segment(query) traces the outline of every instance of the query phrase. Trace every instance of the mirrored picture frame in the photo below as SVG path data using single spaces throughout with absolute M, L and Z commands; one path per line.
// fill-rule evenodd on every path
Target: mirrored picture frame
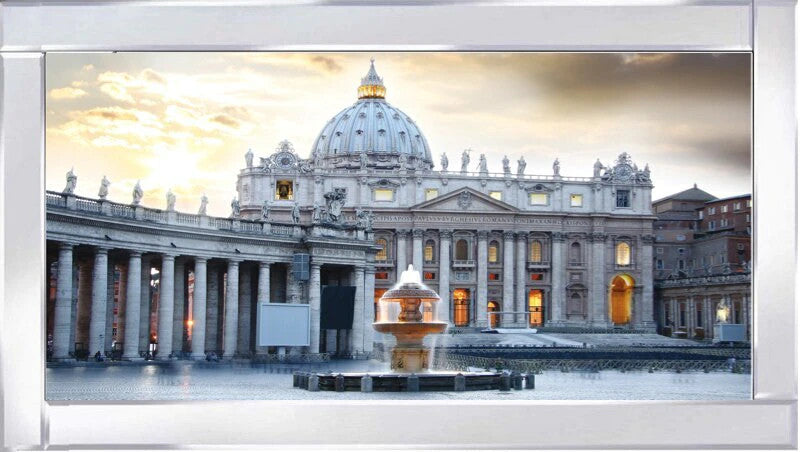
M 2 419 L 0 441 L 6 449 L 81 448 L 124 449 L 250 447 L 283 449 L 298 446 L 487 449 L 723 448 L 792 449 L 797 447 L 797 205 L 795 1 L 776 0 L 681 1 L 608 1 L 414 2 L 397 6 L 387 2 L 311 2 L 299 4 L 255 1 L 41 1 L 34 3 L 11 0 L 0 5 L 0 69 L 2 76 L 0 122 L 0 213 L 3 244 L 0 257 L 1 387 Z M 667 51 L 752 52 L 753 56 L 753 362 L 753 400 L 743 401 L 451 401 L 231 401 L 50 403 L 45 400 L 44 294 L 45 290 L 45 224 L 44 155 L 46 55 L 53 52 L 174 51 L 296 51 Z

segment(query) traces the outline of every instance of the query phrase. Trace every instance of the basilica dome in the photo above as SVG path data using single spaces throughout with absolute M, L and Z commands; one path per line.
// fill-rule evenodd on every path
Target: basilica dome
M 314 143 L 311 153 L 318 159 L 324 159 L 329 166 L 333 162 L 350 160 L 366 153 L 368 157 L 369 166 L 381 166 L 377 162 L 400 161 L 404 160 L 417 166 L 432 167 L 431 153 L 427 141 L 416 123 L 405 113 L 388 103 L 385 99 L 386 88 L 375 70 L 374 59 L 366 76 L 362 78 L 361 84 L 358 89 L 358 101 L 336 114 L 323 128 Z

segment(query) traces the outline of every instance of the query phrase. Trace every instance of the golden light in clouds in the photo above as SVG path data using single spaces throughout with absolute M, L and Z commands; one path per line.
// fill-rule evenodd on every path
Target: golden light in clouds
M 588 176 L 597 157 L 609 165 L 621 151 L 629 152 L 640 165 L 651 164 L 655 198 L 688 188 L 693 183 L 719 197 L 750 191 L 750 56 L 745 54 L 363 53 L 121 53 L 113 54 L 48 54 L 47 77 L 47 189 L 63 190 L 65 172 L 75 166 L 79 195 L 95 197 L 103 174 L 111 180 L 109 199 L 130 203 L 132 186 L 141 178 L 145 205 L 163 208 L 167 189 L 175 191 L 179 211 L 195 212 L 204 191 L 210 199 L 209 214 L 227 216 L 237 175 L 248 147 L 259 157 L 270 155 L 281 140 L 290 139 L 301 158 L 308 156 L 315 136 L 333 115 L 356 101 L 356 90 L 372 56 L 387 88 L 386 99 L 414 119 L 428 139 L 437 165 L 443 151 L 453 160 L 465 147 L 487 154 L 490 170 L 498 171 L 504 154 L 513 160 L 525 155 L 529 174 L 550 174 L 553 159 L 560 158 L 563 175 Z

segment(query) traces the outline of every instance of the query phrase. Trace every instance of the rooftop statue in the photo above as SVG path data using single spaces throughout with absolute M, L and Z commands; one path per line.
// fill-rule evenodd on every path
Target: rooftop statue
M 271 204 L 269 200 L 265 200 L 263 204 L 262 203 L 261 216 L 261 221 L 268 222 L 269 220 L 271 208 Z
M 253 153 L 251 149 L 248 149 L 247 154 L 246 152 L 245 157 L 247 168 L 252 168 L 253 164 Z
M 201 196 L 201 202 L 200 207 L 198 213 L 198 215 L 207 215 L 207 211 L 208 199 L 205 193 Z
M 168 189 L 168 191 L 166 195 L 167 207 L 167 211 L 174 211 L 175 209 L 176 196 L 174 194 L 171 190 L 172 189 Z
M 368 157 L 366 152 L 363 152 L 359 154 L 359 160 L 360 168 L 362 169 L 366 169 L 367 167 L 368 161 Z
M 268 157 L 260 157 L 260 164 L 262 171 L 267 172 L 271 171 L 270 170 L 271 164 L 272 163 L 270 158 Z
M 553 175 L 556 176 L 560 176 L 560 163 L 558 159 L 559 158 L 556 158 L 553 164 Z
M 508 159 L 507 155 L 505 155 L 502 161 L 504 175 L 508 176 L 511 172 L 510 164 L 510 160 Z
M 487 161 L 485 155 L 486 154 L 481 154 L 479 158 L 479 172 L 482 173 L 488 173 Z
M 140 184 L 140 180 L 137 180 L 137 182 L 134 187 L 132 194 L 132 204 L 135 205 L 139 205 L 142 199 L 143 195 L 143 191 Z
M 467 173 L 468 171 L 468 166 L 470 162 L 470 159 L 469 152 L 471 152 L 471 149 L 466 149 L 462 152 L 461 163 L 461 173 Z
M 300 209 L 299 205 L 297 201 L 296 200 L 293 204 L 291 212 L 292 223 L 295 224 L 299 224 L 300 222 Z
M 240 214 L 240 205 L 239 200 L 235 197 L 234 197 L 231 203 L 232 212 L 231 215 L 232 218 L 239 218 Z
M 109 189 L 110 181 L 106 178 L 105 174 L 102 179 L 101 182 L 100 188 L 98 194 L 98 195 L 100 199 L 105 200 L 107 197 Z
M 322 222 L 322 208 L 319 204 L 315 202 L 313 206 L 312 219 L 312 223 L 314 224 L 318 224 Z
M 442 153 L 441 158 L 441 163 L 440 161 L 442 173 L 443 172 L 447 172 L 447 170 L 449 163 L 448 159 L 445 153 Z
M 594 174 L 593 174 L 596 178 L 601 176 L 601 172 L 604 168 L 603 165 L 598 158 L 593 167 L 594 171 Z
M 521 156 L 517 163 L 518 163 L 517 174 L 519 176 L 523 176 L 526 168 L 526 162 L 524 158 L 524 156 Z
M 72 168 L 67 172 L 66 177 L 67 183 L 62 193 L 69 194 L 74 194 L 77 182 L 77 177 L 74 173 L 74 168 Z

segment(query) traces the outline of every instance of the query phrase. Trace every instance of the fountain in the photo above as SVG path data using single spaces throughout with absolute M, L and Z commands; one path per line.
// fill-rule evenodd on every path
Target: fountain
M 440 301 L 438 294 L 423 284 L 419 273 L 411 265 L 402 273 L 396 285 L 384 293 L 378 303 L 378 321 L 373 323 L 374 329 L 380 333 L 391 334 L 397 339 L 391 353 L 390 372 L 324 373 L 294 372 L 293 386 L 312 391 L 333 391 L 392 392 L 501 390 L 510 388 L 510 377 L 497 372 L 474 372 L 432 371 L 431 350 L 423 344 L 426 335 L 443 333 L 449 324 L 437 320 L 437 306 Z
M 379 309 L 379 320 L 372 325 L 377 332 L 393 334 L 397 342 L 392 350 L 391 359 L 391 369 L 398 372 L 419 372 L 430 368 L 430 350 L 422 344 L 427 334 L 438 334 L 444 332 L 448 323 L 435 320 L 436 307 L 441 298 L 421 282 L 420 273 L 413 269 L 413 265 L 409 265 L 408 270 L 402 272 L 399 282 L 382 296 L 378 303 Z M 425 321 L 423 314 L 419 308 L 425 304 L 433 318 L 429 321 Z M 390 303 L 399 303 L 399 313 L 394 319 L 391 313 L 397 311 L 390 308 Z

